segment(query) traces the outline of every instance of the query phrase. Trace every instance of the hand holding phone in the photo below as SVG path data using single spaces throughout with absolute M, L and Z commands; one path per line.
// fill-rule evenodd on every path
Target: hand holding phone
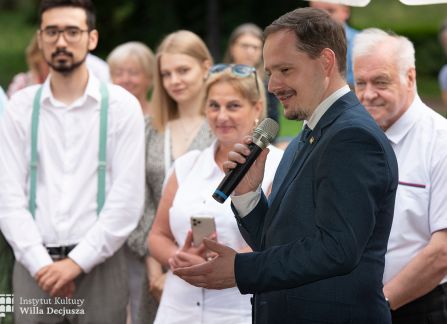
M 210 216 L 191 216 L 191 226 L 194 246 L 198 247 L 202 243 L 203 239 L 212 235 L 216 231 L 216 227 L 214 217 Z

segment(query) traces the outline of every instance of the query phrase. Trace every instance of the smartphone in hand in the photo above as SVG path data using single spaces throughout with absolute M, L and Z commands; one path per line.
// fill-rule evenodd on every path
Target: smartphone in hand
M 196 247 L 200 245 L 204 238 L 208 237 L 216 231 L 216 227 L 214 217 L 210 216 L 191 216 L 190 220 L 193 238 L 193 242 Z

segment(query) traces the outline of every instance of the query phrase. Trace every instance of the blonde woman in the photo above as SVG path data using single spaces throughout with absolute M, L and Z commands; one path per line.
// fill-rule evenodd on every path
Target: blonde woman
M 202 151 L 192 151 L 176 160 L 173 172 L 167 182 L 148 241 L 153 256 L 166 267 L 187 266 L 205 262 L 207 255 L 202 246 L 193 246 L 190 228 L 190 217 L 200 215 L 213 216 L 216 224 L 216 240 L 239 251 L 250 251 L 240 234 L 228 200 L 223 205 L 217 202 L 210 196 L 224 176 L 222 166 L 234 144 L 241 141 L 265 115 L 265 99 L 264 90 L 254 68 L 246 65 L 226 65 L 220 64 L 213 67 L 206 85 L 205 107 L 207 120 L 216 138 L 212 145 Z M 219 290 L 209 290 L 195 287 L 187 283 L 169 271 L 166 279 L 165 288 L 155 322 L 157 324 L 180 323 L 252 323 L 250 295 L 241 295 L 237 288 Z M 262 187 L 268 193 L 277 167 L 282 156 L 282 151 L 271 146 Z
M 129 238 L 129 245 L 142 256 L 147 255 L 146 239 L 161 196 L 163 182 L 171 167 L 174 160 L 188 151 L 207 147 L 213 141 L 213 136 L 204 116 L 203 102 L 205 81 L 209 68 L 212 64 L 212 58 L 207 47 L 200 37 L 190 31 L 180 30 L 168 35 L 163 39 L 156 52 L 156 65 L 154 77 L 154 87 L 152 99 L 152 116 L 148 121 L 146 131 L 146 203 L 144 215 L 137 229 Z M 153 303 L 160 298 L 164 277 L 161 265 L 146 256 L 149 287 L 152 296 L 144 295 L 140 309 L 140 323 L 150 323 L 155 315 Z

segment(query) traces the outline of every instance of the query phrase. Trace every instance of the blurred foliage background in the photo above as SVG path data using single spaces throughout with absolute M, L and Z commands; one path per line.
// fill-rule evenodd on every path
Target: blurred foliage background
M 246 22 L 254 22 L 263 28 L 276 18 L 290 10 L 308 5 L 308 1 L 290 0 L 175 0 L 93 0 L 97 9 L 98 27 L 100 34 L 100 42 L 95 54 L 103 58 L 118 44 L 132 40 L 142 41 L 154 50 L 164 35 L 178 29 L 190 29 L 204 38 L 217 62 L 221 59 L 225 50 L 228 36 L 237 25 Z M 406 36 L 414 42 L 416 49 L 416 58 L 419 90 L 423 97 L 439 111 L 445 114 L 445 109 L 442 105 L 437 80 L 438 71 L 447 61 L 438 40 L 438 31 L 443 21 L 447 16 L 447 4 L 420 6 L 407 6 L 396 0 L 372 0 L 368 6 L 360 8 L 352 8 L 350 24 L 355 28 L 362 29 L 369 27 L 377 27 L 393 31 Z M 37 8 L 40 0 L 0 0 L 0 85 L 5 89 L 15 74 L 26 69 L 24 50 L 38 26 Z M 283 121 L 281 127 L 281 135 L 297 134 L 297 123 Z

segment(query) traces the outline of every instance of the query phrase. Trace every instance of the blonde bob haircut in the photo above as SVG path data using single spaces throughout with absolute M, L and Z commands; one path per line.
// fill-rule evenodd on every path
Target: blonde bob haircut
M 152 101 L 153 116 L 151 119 L 152 126 L 159 132 L 163 132 L 168 121 L 178 118 L 178 109 L 177 104 L 169 95 L 164 87 L 161 74 L 160 61 L 161 57 L 164 53 L 175 54 L 182 54 L 187 55 L 195 59 L 201 65 L 208 61 L 211 66 L 213 63 L 213 59 L 207 47 L 201 38 L 193 32 L 185 30 L 179 30 L 168 35 L 163 39 L 156 52 L 156 72 L 154 76 L 154 87 Z M 201 109 L 201 114 L 204 115 L 204 109 Z
M 119 68 L 122 63 L 126 60 L 130 58 L 134 58 L 142 69 L 143 73 L 148 79 L 152 80 L 154 74 L 155 62 L 155 57 L 151 49 L 143 43 L 135 41 L 131 41 L 122 44 L 118 46 L 109 54 L 107 58 L 107 62 L 109 66 L 112 76 L 114 71 Z
M 253 73 L 246 77 L 242 77 L 235 75 L 231 72 L 231 68 L 227 68 L 220 72 L 210 74 L 206 82 L 205 87 L 205 94 L 204 107 L 206 107 L 206 102 L 208 98 L 209 92 L 212 86 L 221 83 L 228 83 L 237 92 L 245 99 L 254 105 L 261 100 L 262 110 L 261 108 L 260 121 L 266 117 L 266 96 L 264 86 L 261 79 L 258 75 Z M 256 76 L 258 84 L 258 88 L 257 88 L 255 76 Z

